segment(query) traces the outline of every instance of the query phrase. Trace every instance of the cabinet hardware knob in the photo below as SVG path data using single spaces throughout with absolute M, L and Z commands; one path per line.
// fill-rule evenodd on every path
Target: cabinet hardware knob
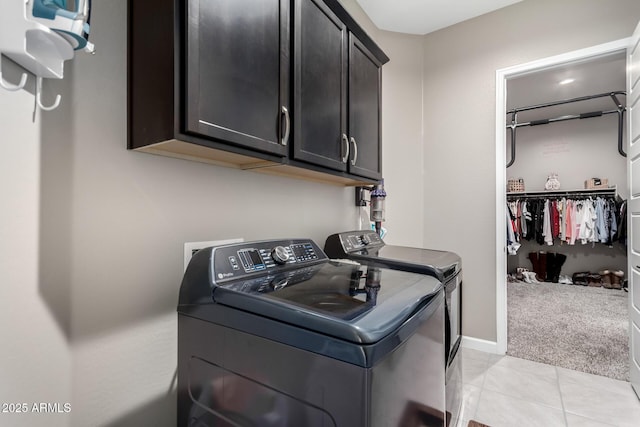
M 281 112 L 284 116 L 285 122 L 283 135 L 281 141 L 281 145 L 286 146 L 287 145 L 290 134 L 290 116 L 288 110 L 285 106 L 281 106 Z
M 350 152 L 348 138 L 346 134 L 342 134 L 341 140 L 342 150 L 344 153 L 342 157 L 342 161 L 343 163 L 347 163 L 349 156 L 349 150 Z
M 351 165 L 355 167 L 358 155 L 357 143 L 354 137 L 351 137 L 350 140 L 353 145 L 354 148 L 353 153 L 354 153 L 353 158 L 351 161 Z

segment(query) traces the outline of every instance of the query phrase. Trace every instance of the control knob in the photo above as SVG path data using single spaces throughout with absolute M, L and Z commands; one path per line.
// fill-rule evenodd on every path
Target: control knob
M 277 246 L 272 250 L 271 254 L 271 258 L 275 261 L 276 264 L 280 264 L 280 265 L 284 264 L 288 261 L 290 257 L 285 247 L 281 246 Z

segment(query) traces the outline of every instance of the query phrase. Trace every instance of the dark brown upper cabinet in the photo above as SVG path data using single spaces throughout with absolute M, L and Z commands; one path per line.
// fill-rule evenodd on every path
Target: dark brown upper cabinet
M 140 151 L 343 185 L 360 185 L 373 183 L 380 178 L 380 66 L 389 60 L 336 0 L 129 0 L 128 99 L 128 148 Z
M 289 81 L 289 0 L 187 0 L 186 5 L 185 74 L 186 78 L 185 119 L 187 133 L 208 137 L 283 156 L 287 155 L 287 145 L 290 132 Z
M 295 0 L 294 61 L 294 135 L 293 154 L 296 159 L 376 180 L 381 178 L 381 150 L 380 121 L 381 99 L 380 94 L 382 62 L 352 33 L 347 28 L 346 24 L 321 0 Z
M 366 46 L 350 32 L 349 43 L 349 108 L 348 131 L 350 152 L 349 156 L 349 173 L 373 179 L 381 179 L 381 173 L 381 63 Z
M 294 79 L 294 128 L 295 142 L 293 146 L 294 158 L 341 171 L 347 170 L 347 87 L 347 66 L 348 32 L 346 26 L 328 7 L 324 2 L 313 0 L 295 0 L 294 57 L 295 64 Z

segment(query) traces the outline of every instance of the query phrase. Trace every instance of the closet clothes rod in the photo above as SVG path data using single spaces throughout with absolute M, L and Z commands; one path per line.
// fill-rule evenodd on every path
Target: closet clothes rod
M 624 114 L 626 109 L 618 99 L 618 95 L 626 95 L 625 91 L 615 91 L 611 92 L 598 94 L 534 105 L 533 106 L 519 107 L 506 112 L 511 115 L 511 123 L 505 126 L 510 131 L 511 147 L 511 158 L 505 167 L 509 168 L 515 161 L 516 153 L 516 131 L 518 127 L 527 126 L 537 126 L 561 121 L 592 118 L 615 113 L 618 115 L 618 151 L 621 156 L 626 157 L 626 154 L 623 149 Z M 517 122 L 517 116 L 518 112 L 526 111 L 571 103 L 585 101 L 604 97 L 610 97 L 615 105 L 615 109 L 604 111 L 597 111 L 574 115 L 570 115 L 553 118 L 520 123 Z
M 568 190 L 546 191 L 524 192 L 507 192 L 507 200 L 512 201 L 512 200 L 532 198 L 551 198 L 549 199 L 565 197 L 569 198 L 590 197 L 613 197 L 617 196 L 617 187 L 610 187 L 612 188 L 596 189 Z
M 596 117 L 599 117 L 605 115 L 618 113 L 618 110 L 610 110 L 606 111 L 598 111 L 576 115 L 567 115 L 549 119 L 535 120 L 528 122 L 516 123 L 515 127 L 531 126 L 535 126 L 547 124 L 555 122 Z

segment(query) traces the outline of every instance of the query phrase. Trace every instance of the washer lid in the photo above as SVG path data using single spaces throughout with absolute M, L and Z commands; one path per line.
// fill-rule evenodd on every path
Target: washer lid
M 355 254 L 367 257 L 378 259 L 391 268 L 403 268 L 404 270 L 427 274 L 433 271 L 440 273 L 439 278 L 444 281 L 457 274 L 461 267 L 461 259 L 456 253 L 430 249 L 388 245 L 382 247 L 363 249 Z
M 400 271 L 333 261 L 327 262 L 274 275 L 265 275 L 245 280 L 240 280 L 214 285 L 212 296 L 216 303 L 359 344 L 372 344 L 379 341 L 402 325 L 408 318 L 427 304 L 432 297 L 442 290 L 442 283 L 433 277 Z
M 445 251 L 412 247 L 388 245 L 373 230 L 358 230 L 333 234 L 328 237 L 325 243 L 325 253 L 332 258 L 344 258 L 357 260 L 364 263 L 378 265 L 378 266 L 434 276 L 445 283 L 461 270 L 461 259 L 457 254 Z

